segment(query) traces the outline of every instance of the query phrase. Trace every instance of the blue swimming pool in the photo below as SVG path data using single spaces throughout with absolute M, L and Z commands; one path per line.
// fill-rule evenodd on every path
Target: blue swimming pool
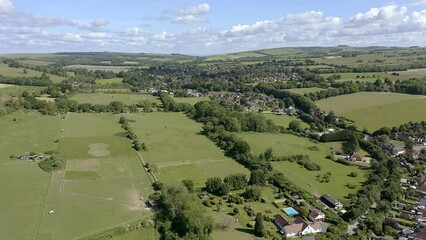
M 282 209 L 287 215 L 292 216 L 298 215 L 298 213 L 295 209 L 291 207 L 287 207 L 287 208 Z

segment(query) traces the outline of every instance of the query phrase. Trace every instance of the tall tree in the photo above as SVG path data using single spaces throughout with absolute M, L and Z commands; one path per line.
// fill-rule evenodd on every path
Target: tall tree
M 266 230 L 265 230 L 263 217 L 261 213 L 257 213 L 255 220 L 254 233 L 257 237 L 264 237 L 266 234 Z

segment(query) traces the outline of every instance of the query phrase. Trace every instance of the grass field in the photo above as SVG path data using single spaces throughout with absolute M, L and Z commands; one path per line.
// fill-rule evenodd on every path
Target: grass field
M 198 102 L 203 101 L 207 101 L 211 99 L 208 97 L 190 97 L 188 98 L 172 98 L 177 102 L 189 103 L 193 105 L 194 105 Z
M 276 125 L 281 126 L 288 128 L 289 127 L 289 123 L 294 120 L 298 120 L 301 121 L 301 120 L 293 116 L 283 115 L 277 115 L 273 113 L 264 113 L 263 116 L 264 116 L 268 119 L 271 119 Z M 303 122 L 302 123 L 302 127 L 305 128 L 309 128 L 309 125 Z
M 102 84 L 100 85 L 107 84 L 118 83 L 122 83 L 123 79 L 124 78 L 112 78 L 110 79 L 97 79 L 96 82 L 98 84 Z
M 67 114 L 61 126 L 62 129 L 58 147 L 60 159 L 66 161 L 66 167 L 62 170 L 53 173 L 50 182 L 49 189 L 41 218 L 41 223 L 37 233 L 44 234 L 50 234 L 56 239 L 73 239 L 92 234 L 151 214 L 143 208 L 144 203 L 140 198 L 146 199 L 151 191 L 150 182 L 135 152 L 131 147 L 130 141 L 123 136 L 123 131 L 117 121 L 118 117 L 111 114 L 76 114 Z M 55 210 L 55 214 L 47 214 L 51 210 Z
M 154 103 L 160 104 L 161 103 L 158 97 L 146 94 L 121 94 L 101 93 L 87 94 L 81 93 L 83 94 L 76 94 L 71 97 L 72 100 L 76 100 L 80 103 L 103 104 L 108 104 L 111 102 L 116 101 L 120 101 L 126 104 L 136 104 L 146 99 Z
M 105 66 L 87 65 L 70 65 L 63 68 L 67 68 L 69 69 L 74 68 L 85 68 L 89 70 L 94 70 L 92 71 L 98 70 L 111 71 L 117 73 L 121 71 L 126 71 L 134 66 Z
M 293 93 L 301 94 L 302 95 L 306 93 L 317 92 L 322 90 L 326 90 L 322 88 L 312 87 L 314 88 L 299 88 L 289 89 L 285 90 Z
M 38 224 L 45 193 L 50 179 L 50 174 L 43 172 L 36 163 L 21 162 L 20 160 L 8 158 L 12 154 L 18 154 L 27 153 L 33 151 L 40 153 L 50 150 L 55 150 L 58 146 L 53 142 L 58 136 L 60 132 L 60 117 L 42 116 L 40 114 L 32 112 L 26 114 L 22 112 L 16 112 L 0 118 L 0 181 L 2 185 L 0 192 L 2 197 L 0 199 L 0 211 L 3 217 L 0 220 L 0 239 L 33 239 L 32 235 Z
M 35 71 L 31 69 L 27 69 L 27 73 L 25 75 L 24 70 L 24 68 L 12 68 L 7 65 L 8 64 L 1 63 L 0 64 L 0 75 L 14 77 L 39 77 L 44 73 L 36 71 Z M 57 83 L 60 82 L 66 78 L 50 74 L 47 74 L 53 82 Z
M 250 144 L 252 151 L 256 154 L 263 153 L 267 148 L 271 148 L 276 156 L 286 155 L 305 154 L 309 155 L 313 162 L 321 166 L 321 171 L 309 171 L 299 165 L 295 162 L 279 162 L 273 163 L 274 168 L 279 171 L 283 172 L 288 179 L 300 187 L 317 196 L 328 193 L 339 199 L 343 200 L 349 193 L 356 192 L 356 189 L 350 189 L 345 186 L 348 182 L 357 186 L 364 180 L 364 172 L 357 167 L 351 166 L 347 166 L 337 163 L 325 158 L 330 151 L 330 144 L 314 143 L 305 138 L 298 137 L 293 135 L 283 134 L 255 133 L 241 133 L 237 135 L 245 140 Z M 325 174 L 327 171 L 332 173 L 331 179 L 329 183 L 320 183 L 316 178 L 316 174 Z M 348 174 L 353 171 L 360 173 L 356 178 L 349 177 Z M 320 151 L 313 151 L 308 148 L 312 146 L 317 146 Z
M 140 141 L 147 145 L 148 150 L 142 153 L 144 160 L 157 166 L 159 170 L 156 175 L 159 180 L 168 184 L 175 184 L 184 179 L 189 178 L 193 180 L 197 187 L 204 185 L 206 178 L 210 176 L 218 176 L 223 177 L 230 174 L 239 172 L 248 173 L 248 171 L 233 160 L 225 157 L 223 152 L 217 147 L 207 138 L 200 134 L 201 128 L 201 124 L 189 119 L 183 113 L 171 113 L 155 112 L 147 114 L 133 114 L 126 116 L 133 121 L 130 124 L 137 135 Z
M 399 76 L 395 76 L 398 78 L 402 79 L 419 78 L 426 78 L 426 68 L 422 68 L 420 69 L 410 69 L 406 71 L 398 71 Z
M 421 121 L 426 119 L 426 97 L 417 95 L 413 95 L 393 93 L 375 93 L 369 92 L 367 93 L 358 93 L 334 97 L 317 101 L 318 106 L 323 110 L 327 112 L 332 110 L 338 115 L 343 116 L 354 121 L 359 130 L 365 128 L 372 131 L 384 126 L 392 127 L 411 121 Z
M 4 84 L 0 83 L 0 89 L 9 87 L 14 86 L 9 84 Z
M 393 81 L 400 79 L 406 79 L 405 77 L 399 76 L 401 77 L 395 76 L 389 73 L 379 72 L 370 72 L 366 73 L 336 73 L 341 76 L 341 79 L 335 80 L 338 82 L 351 81 L 370 82 L 374 82 L 378 79 L 380 79 L 383 81 L 387 78 Z M 319 74 L 326 79 L 335 74 Z

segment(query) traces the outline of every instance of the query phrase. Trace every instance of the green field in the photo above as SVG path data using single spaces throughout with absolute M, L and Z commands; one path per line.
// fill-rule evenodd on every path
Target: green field
M 362 93 L 358 93 L 334 97 L 317 101 L 317 104 L 322 110 L 327 112 L 333 110 L 337 115 L 345 117 L 354 121 L 359 130 L 365 128 L 372 131 L 384 126 L 393 127 L 411 121 L 421 121 L 426 119 L 426 97 L 417 95 L 413 95 L 394 93 L 382 93 L 364 92 Z
M 61 127 L 62 131 L 58 147 L 60 159 L 66 161 L 66 167 L 61 171 L 53 172 L 45 205 L 41 218 L 41 223 L 37 232 L 43 234 L 50 233 L 56 239 L 73 239 L 92 234 L 151 214 L 143 208 L 144 202 L 140 198 L 146 199 L 151 191 L 150 181 L 145 173 L 136 153 L 131 147 L 129 140 L 123 136 L 123 131 L 117 121 L 117 116 L 110 114 L 70 114 L 66 115 Z M 55 210 L 55 214 L 47 214 L 51 210 Z
M 142 153 L 144 160 L 157 166 L 159 170 L 156 175 L 159 180 L 168 184 L 175 184 L 184 179 L 189 178 L 193 180 L 197 187 L 204 185 L 206 178 L 210 176 L 219 176 L 223 177 L 230 174 L 240 172 L 248 173 L 248 171 L 231 159 L 225 157 L 223 152 L 212 142 L 207 138 L 200 134 L 201 129 L 201 124 L 189 119 L 183 113 L 171 113 L 155 112 L 147 114 L 129 114 L 127 117 L 131 120 L 130 125 L 137 135 L 140 141 L 147 145 L 148 150 Z
M 122 83 L 123 79 L 124 78 L 112 78 L 110 79 L 97 79 L 96 82 L 98 84 L 102 84 L 100 85 L 107 84 L 118 83 Z
M 338 82 L 351 81 L 370 82 L 374 82 L 378 79 L 380 79 L 383 81 L 387 78 L 393 81 L 400 79 L 406 79 L 406 78 L 402 76 L 398 77 L 393 75 L 389 73 L 379 72 L 370 72 L 366 73 L 335 73 L 341 76 L 341 79 L 335 80 Z M 336 74 L 319 74 L 326 79 L 327 78 Z
M 0 89 L 9 87 L 14 86 L 9 84 L 4 84 L 0 83 Z
M 301 94 L 302 95 L 306 93 L 317 92 L 322 90 L 326 90 L 325 89 L 316 87 L 311 87 L 313 88 L 299 88 L 289 89 L 285 90 L 293 93 Z
M 76 94 L 71 97 L 72 100 L 76 100 L 80 103 L 103 104 L 108 104 L 111 102 L 116 101 L 120 101 L 126 104 L 136 104 L 144 100 L 148 100 L 154 103 L 154 102 L 158 104 L 161 103 L 158 97 L 146 94 L 119 94 L 103 93 L 99 93 L 89 94 L 79 93 L 81 94 Z
M 198 102 L 203 101 L 207 101 L 211 99 L 208 97 L 190 97 L 188 98 L 173 98 L 176 102 L 185 103 L 189 103 L 193 105 L 194 105 Z
M 271 119 L 276 125 L 281 126 L 288 128 L 289 127 L 289 123 L 294 120 L 298 120 L 301 121 L 301 120 L 294 116 L 282 115 L 277 115 L 273 113 L 264 113 L 263 116 L 264 116 L 268 119 Z M 306 123 L 302 122 L 302 127 L 305 128 L 309 128 L 309 125 Z
M 20 154 L 32 152 L 42 153 L 49 150 L 56 150 L 57 144 L 53 142 L 59 136 L 61 118 L 58 116 L 53 117 L 49 116 L 41 116 L 40 114 L 32 112 L 26 114 L 22 112 L 16 112 L 0 118 L 0 182 L 2 182 L 0 204 L 0 211 L 4 217 L 0 218 L 0 239 L 33 239 L 32 235 L 39 223 L 41 208 L 50 178 L 50 174 L 43 172 L 36 163 L 32 163 L 8 158 L 12 154 Z
M 121 71 L 126 71 L 133 67 L 134 66 L 105 66 L 87 65 L 70 65 L 63 67 L 68 69 L 77 68 L 85 68 L 89 70 L 94 70 L 92 71 L 98 70 L 111 71 L 117 73 Z
M 305 138 L 298 137 L 293 135 L 285 134 L 253 133 L 241 133 L 237 135 L 247 141 L 250 145 L 253 153 L 258 154 L 263 153 L 267 148 L 271 148 L 276 156 L 301 154 L 310 156 L 311 161 L 321 166 L 321 171 L 309 171 L 299 165 L 295 162 L 277 162 L 273 163 L 274 169 L 283 172 L 288 179 L 300 187 L 317 196 L 328 193 L 339 199 L 343 200 L 348 194 L 356 192 L 356 189 L 350 189 L 345 186 L 348 182 L 359 186 L 364 179 L 364 172 L 357 167 L 353 166 L 347 166 L 337 163 L 325 158 L 330 151 L 330 145 L 321 143 L 314 143 Z M 331 179 L 329 183 L 321 183 L 315 179 L 317 174 L 325 174 L 327 171 L 332 173 Z M 356 178 L 349 177 L 348 174 L 353 171 L 360 173 Z M 312 146 L 317 146 L 320 151 L 313 151 L 308 148 Z
M 0 75 L 14 77 L 39 77 L 44 73 L 36 71 L 35 71 L 31 69 L 27 69 L 27 73 L 25 75 L 24 70 L 24 68 L 12 68 L 7 65 L 8 64 L 1 63 L 0 64 Z M 50 74 L 47 74 L 53 82 L 57 83 L 60 82 L 66 78 Z

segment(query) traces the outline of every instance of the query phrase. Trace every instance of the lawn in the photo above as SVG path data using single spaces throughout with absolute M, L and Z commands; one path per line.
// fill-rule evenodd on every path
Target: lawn
M 122 94 L 100 93 L 95 93 L 89 94 L 79 93 L 81 94 L 76 94 L 71 97 L 72 100 L 76 100 L 80 103 L 103 104 L 108 104 L 111 102 L 116 101 L 120 101 L 126 104 L 136 104 L 144 100 L 148 100 L 154 103 L 160 104 L 160 100 L 156 97 L 151 95 L 145 94 Z
M 203 101 L 207 101 L 211 99 L 208 97 L 190 97 L 188 98 L 173 98 L 176 102 L 183 103 L 189 103 L 193 105 L 194 105 L 198 102 Z
M 110 79 L 97 79 L 96 82 L 98 84 L 102 84 L 100 85 L 107 84 L 118 83 L 122 83 L 123 79 L 124 78 L 112 78 Z
M 201 124 L 189 119 L 182 113 L 173 113 L 156 112 L 145 114 L 130 114 L 126 116 L 131 120 L 130 125 L 138 137 L 139 141 L 145 143 L 148 150 L 141 153 L 145 161 L 155 164 L 159 169 L 156 175 L 160 181 L 170 184 L 175 184 L 186 178 L 192 179 L 197 186 L 201 187 L 204 183 L 207 177 L 214 176 L 218 176 L 223 177 L 230 174 L 239 172 L 248 173 L 246 169 L 232 160 L 224 156 L 224 153 L 212 142 L 206 137 L 200 134 L 202 128 Z
M 426 119 L 426 97 L 424 96 L 393 93 L 385 93 L 361 92 L 363 93 L 358 93 L 334 97 L 317 101 L 317 105 L 323 110 L 327 112 L 333 110 L 337 115 L 345 117 L 354 121 L 359 130 L 365 128 L 372 131 L 384 126 L 393 127 L 411 121 L 421 121 Z
M 253 133 L 241 133 L 237 135 L 249 143 L 254 154 L 259 154 L 264 152 L 267 148 L 271 148 L 276 156 L 301 154 L 310 156 L 311 161 L 321 166 L 321 171 L 309 171 L 299 165 L 295 162 L 277 162 L 273 163 L 274 169 L 283 172 L 287 178 L 300 187 L 317 196 L 328 193 L 337 198 L 342 200 L 350 193 L 356 192 L 356 189 L 350 189 L 345 186 L 348 182 L 357 186 L 364 180 L 364 172 L 355 166 L 348 166 L 337 163 L 325 158 L 330 151 L 330 145 L 321 143 L 314 143 L 305 138 L 298 137 L 293 135 L 285 134 Z M 331 171 L 332 175 L 329 183 L 321 183 L 316 179 L 316 175 L 320 174 L 324 174 Z M 353 171 L 358 173 L 356 179 L 347 175 Z M 308 148 L 316 145 L 320 151 L 313 151 Z
M 311 87 L 313 88 L 301 88 L 287 89 L 285 90 L 293 93 L 296 93 L 302 95 L 307 93 L 316 92 L 323 90 L 327 90 L 326 89 L 315 87 Z
M 61 117 L 43 116 L 34 112 L 25 113 L 21 112 L 16 112 L 0 118 L 0 178 L 1 186 L 0 211 L 3 216 L 0 221 L 0 239 L 33 239 L 32 235 L 37 226 L 40 217 L 41 207 L 48 184 L 50 178 L 50 174 L 43 172 L 36 163 L 23 162 L 16 159 L 10 159 L 9 156 L 14 153 L 20 154 L 32 151 L 39 153 L 56 149 L 58 145 L 53 142 L 60 133 L 60 127 Z
M 8 64 L 0 63 L 0 75 L 14 77 L 39 77 L 44 73 L 30 69 L 27 69 L 27 73 L 24 73 L 24 68 L 12 68 L 7 65 Z M 53 82 L 57 83 L 60 82 L 66 78 L 50 74 L 47 74 Z
M 58 147 L 59 158 L 66 162 L 64 169 L 53 173 L 43 212 L 38 233 L 43 234 L 50 234 L 56 239 L 75 239 L 101 231 L 128 222 L 136 220 L 143 216 L 150 215 L 150 212 L 144 209 L 144 202 L 140 198 L 147 199 L 152 190 L 150 182 L 135 152 L 131 147 L 130 141 L 124 136 L 122 128 L 117 122 L 118 116 L 110 114 L 90 114 L 68 113 L 61 127 L 61 134 Z M 55 210 L 55 214 L 47 214 L 51 210 Z

